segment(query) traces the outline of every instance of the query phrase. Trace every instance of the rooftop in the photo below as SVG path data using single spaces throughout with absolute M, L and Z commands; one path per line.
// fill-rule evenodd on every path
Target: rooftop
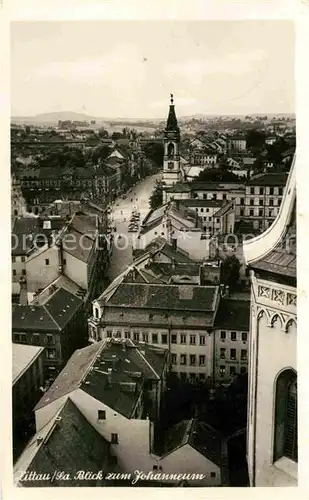
M 35 346 L 18 344 L 12 343 L 12 360 L 13 382 L 14 385 L 17 381 L 26 371 L 40 354 L 44 348 Z
M 222 463 L 222 448 L 223 436 L 209 425 L 194 419 L 182 421 L 166 431 L 164 454 L 169 454 L 181 447 L 188 444 L 215 464 L 220 467 Z
M 109 306 L 155 309 L 159 309 L 203 311 L 214 311 L 218 294 L 218 287 L 214 286 L 207 287 L 192 285 L 166 285 L 131 283 L 121 283 L 111 297 L 104 302 Z
M 289 174 L 283 173 L 264 173 L 266 174 L 261 174 L 250 179 L 247 183 L 247 185 L 252 186 L 285 186 L 287 181 L 288 175 Z
M 82 349 L 75 351 L 65 367 L 47 392 L 36 406 L 36 410 L 45 406 L 65 395 L 69 395 L 73 391 L 79 388 L 93 397 L 126 417 L 130 418 L 134 410 L 141 391 L 144 379 L 158 380 L 161 376 L 167 359 L 167 351 L 145 344 L 129 341 L 123 342 L 115 340 L 102 341 Z M 111 374 L 109 379 L 109 369 Z
M 224 200 L 209 200 L 199 199 L 195 198 L 197 199 L 192 199 L 182 200 L 179 202 L 183 205 L 187 207 L 215 207 L 220 208 L 224 202 L 222 201 Z
M 56 290 L 52 290 L 52 295 L 45 301 L 41 304 L 19 305 L 20 304 L 13 305 L 12 314 L 12 327 L 13 331 L 40 331 L 44 330 L 49 331 L 62 331 L 82 305 L 82 300 L 63 288 L 56 288 Z
M 66 486 L 73 487 L 101 486 L 106 485 L 106 481 L 99 481 L 75 479 L 76 473 L 81 470 L 88 471 L 95 473 L 103 469 L 105 473 L 112 469 L 111 460 L 110 443 L 103 438 L 87 420 L 69 397 L 62 408 L 55 416 L 51 423 L 47 425 L 34 436 L 21 456 L 14 469 L 15 475 L 21 472 L 34 471 L 38 474 L 50 474 L 56 470 L 63 470 L 70 475 L 70 480 L 65 482 Z M 50 479 L 40 481 L 20 481 L 18 485 L 24 487 L 31 487 L 35 486 L 46 487 L 50 486 Z M 63 480 L 54 478 L 53 483 L 55 487 L 64 485 Z M 36 441 L 42 436 L 42 442 Z

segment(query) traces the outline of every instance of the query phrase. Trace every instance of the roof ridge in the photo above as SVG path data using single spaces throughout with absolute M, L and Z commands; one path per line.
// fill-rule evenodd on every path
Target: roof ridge
M 55 324 L 60 332 L 61 330 L 61 328 L 57 322 L 48 310 L 45 305 L 46 304 L 44 304 L 39 307 L 42 307 L 45 311 Z
M 139 354 L 142 359 L 143 359 L 146 364 L 146 366 L 147 364 L 156 376 L 158 380 L 159 378 L 160 380 L 160 377 L 153 367 L 148 361 L 142 353 L 139 347 L 137 347 L 138 354 Z

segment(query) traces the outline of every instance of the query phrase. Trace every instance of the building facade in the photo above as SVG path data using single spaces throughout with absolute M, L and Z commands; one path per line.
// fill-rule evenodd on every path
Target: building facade
M 247 458 L 250 482 L 251 486 L 297 486 L 298 473 L 297 468 L 298 455 L 297 418 L 297 318 L 296 303 L 297 299 L 296 278 L 296 170 L 294 158 L 278 217 L 273 224 L 264 234 L 245 243 L 244 250 L 246 261 L 251 270 L 251 281 L 250 346 L 249 401 L 247 431 Z M 271 363 L 268 361 L 271 352 Z

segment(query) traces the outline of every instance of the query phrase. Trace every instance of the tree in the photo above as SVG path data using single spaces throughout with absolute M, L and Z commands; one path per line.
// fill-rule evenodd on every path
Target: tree
M 102 144 L 95 148 L 92 152 L 92 160 L 95 165 L 99 160 L 104 161 L 110 153 L 110 149 L 108 145 Z
M 118 132 L 113 132 L 111 138 L 114 140 L 122 139 L 123 137 L 122 133 Z
M 241 265 L 239 261 L 235 255 L 228 256 L 222 261 L 221 268 L 221 283 L 230 287 L 230 289 L 234 289 L 239 279 L 239 274 Z
M 246 137 L 247 141 L 247 148 L 252 148 L 250 149 L 258 150 L 262 148 L 265 143 L 266 135 L 264 132 L 258 130 L 252 129 L 250 129 L 247 133 Z
M 231 182 L 235 181 L 235 182 L 239 181 L 239 177 L 232 172 L 228 170 L 223 166 L 220 168 L 215 168 L 211 169 L 207 168 L 200 172 L 199 176 L 197 178 L 198 181 L 221 182 Z
M 109 136 L 108 131 L 103 128 L 105 127 L 103 127 L 99 129 L 98 133 L 99 137 L 104 138 L 108 138 Z
M 145 154 L 147 158 L 153 161 L 158 167 L 162 168 L 163 164 L 163 159 L 164 151 L 163 142 L 162 144 L 157 142 L 148 142 L 144 147 Z
M 163 205 L 163 183 L 157 180 L 149 201 L 150 207 L 153 211 Z

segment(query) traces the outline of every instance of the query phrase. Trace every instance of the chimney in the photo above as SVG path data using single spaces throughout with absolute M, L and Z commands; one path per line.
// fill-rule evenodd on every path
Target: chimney
M 226 296 L 229 296 L 230 294 L 230 288 L 227 284 L 225 287 L 225 292 Z
M 43 437 L 42 436 L 38 436 L 36 441 L 39 446 L 43 441 Z
M 112 381 L 112 368 L 108 368 L 108 384 L 111 385 Z
M 177 251 L 177 240 L 176 238 L 172 238 L 171 241 L 171 243 L 173 251 Z
M 225 292 L 224 294 L 225 289 L 225 285 L 224 284 L 220 284 L 220 295 L 221 297 L 224 296 Z
M 126 352 L 124 351 L 126 351 L 126 341 L 127 340 L 123 339 L 122 344 L 122 351 Z

